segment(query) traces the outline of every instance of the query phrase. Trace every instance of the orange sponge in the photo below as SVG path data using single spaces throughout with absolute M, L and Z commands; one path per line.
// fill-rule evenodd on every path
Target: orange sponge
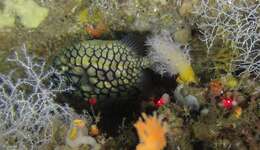
M 136 150 L 163 150 L 163 149 L 166 145 L 166 139 L 165 135 L 167 131 L 166 124 L 164 123 L 162 123 L 162 118 L 157 116 L 155 113 L 153 116 L 148 116 L 144 113 L 142 113 L 143 120 L 141 117 L 134 125 L 134 126 L 137 130 L 138 135 L 139 137 L 140 143 L 137 145 Z

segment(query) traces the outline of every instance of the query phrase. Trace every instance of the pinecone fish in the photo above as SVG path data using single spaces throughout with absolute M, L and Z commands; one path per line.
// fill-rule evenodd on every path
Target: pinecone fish
M 59 68 L 62 73 L 66 78 L 71 83 L 77 88 L 84 97 L 88 99 L 93 98 L 102 99 L 107 98 L 111 98 L 121 96 L 128 96 L 132 91 L 136 91 L 138 88 L 138 86 L 142 79 L 143 71 L 145 68 L 149 67 L 150 64 L 147 58 L 140 56 L 132 50 L 131 46 L 129 46 L 125 43 L 119 40 L 86 40 L 78 43 L 69 48 L 63 49 L 61 53 L 55 60 L 55 66 Z

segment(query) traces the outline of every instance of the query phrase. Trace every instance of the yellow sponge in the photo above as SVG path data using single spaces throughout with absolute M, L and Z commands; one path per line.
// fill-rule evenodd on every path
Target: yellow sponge
M 0 12 L 0 20 L 1 18 L 0 24 L 0 28 L 3 27 L 10 27 L 14 26 L 15 18 L 16 16 L 20 17 L 22 25 L 23 25 L 28 28 L 35 28 L 39 26 L 39 25 L 48 15 L 49 10 L 46 8 L 40 6 L 35 2 L 32 0 L 7 0 L 4 2 L 5 8 L 4 6 L 4 10 L 1 14 Z

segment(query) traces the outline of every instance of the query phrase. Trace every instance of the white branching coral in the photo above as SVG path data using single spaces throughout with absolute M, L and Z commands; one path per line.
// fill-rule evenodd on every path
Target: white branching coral
M 247 52 L 241 53 L 238 59 L 234 60 L 234 63 L 236 67 L 240 69 L 245 70 L 243 73 L 247 73 L 247 72 L 254 75 L 256 79 L 260 78 L 260 47 L 257 47 L 259 48 Z
M 68 123 L 72 120 L 73 111 L 67 106 L 62 106 L 54 102 L 55 95 L 58 93 L 70 90 L 72 88 L 64 86 L 63 78 L 60 75 L 54 68 L 47 68 L 44 60 L 40 61 L 35 60 L 35 58 L 28 55 L 24 46 L 19 54 L 15 52 L 14 58 L 9 59 L 9 61 L 16 63 L 19 68 L 10 72 L 8 75 L 0 74 L 0 145 L 11 146 L 9 145 L 16 146 L 17 149 L 37 149 L 37 146 L 48 143 L 52 136 L 52 125 L 53 119 L 59 119 Z M 17 75 L 17 71 L 21 69 L 23 74 Z M 50 79 L 55 77 L 55 81 Z
M 242 69 L 259 77 L 260 75 L 259 57 L 260 53 L 259 44 L 260 46 L 260 28 L 259 24 L 260 20 L 260 3 L 256 1 L 244 0 L 213 0 L 215 1 L 202 0 L 198 6 L 193 13 L 198 16 L 197 24 L 203 35 L 202 39 L 206 44 L 209 50 L 214 44 L 216 40 L 221 40 L 225 43 L 229 43 L 232 49 L 239 51 L 240 56 L 234 59 L 234 64 L 240 69 Z
M 187 83 L 196 82 L 195 75 L 192 68 L 190 63 L 190 59 L 189 50 L 187 49 L 182 49 L 180 44 L 177 43 L 173 41 L 169 32 L 165 31 L 160 34 L 156 34 L 150 38 L 146 41 L 146 44 L 151 47 L 148 54 L 148 57 L 154 66 L 152 68 L 156 71 L 162 74 L 167 73 L 171 75 L 175 74 L 179 74 L 178 80 L 181 82 Z

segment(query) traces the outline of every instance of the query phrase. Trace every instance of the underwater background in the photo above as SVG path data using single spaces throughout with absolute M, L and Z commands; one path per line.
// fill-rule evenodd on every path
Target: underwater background
M 258 150 L 260 145 L 260 0 L 255 0 L 0 0 L 0 150 L 129 150 Z

